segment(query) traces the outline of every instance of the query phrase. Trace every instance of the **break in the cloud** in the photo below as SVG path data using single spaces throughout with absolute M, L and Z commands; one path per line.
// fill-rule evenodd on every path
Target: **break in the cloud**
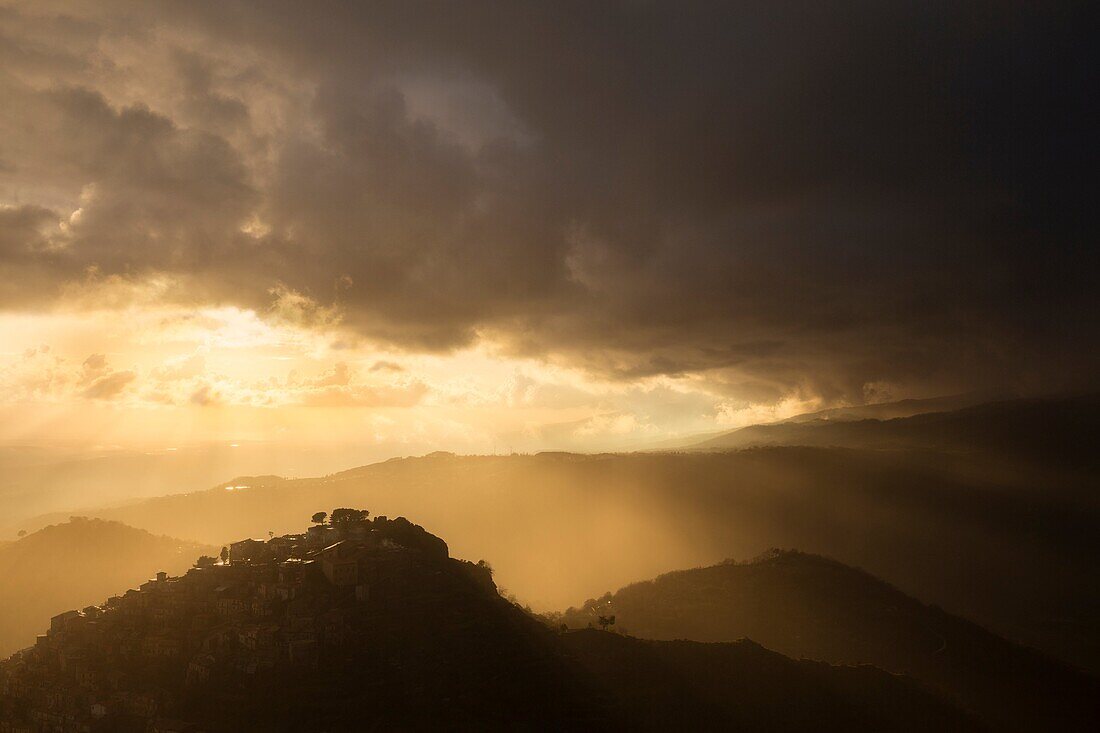
M 113 401 L 134 407 L 227 405 L 241 407 L 275 407 L 298 406 L 323 407 L 413 407 L 430 391 L 424 383 L 415 379 L 365 382 L 347 362 L 338 362 L 316 377 L 302 378 L 293 370 L 283 379 L 271 376 L 264 378 L 235 376 L 207 368 L 203 354 L 172 358 L 142 374 L 136 369 L 115 369 L 104 354 L 91 354 L 81 362 L 57 355 L 48 345 L 29 349 L 11 360 L 0 360 L 0 404 L 31 402 L 64 403 L 79 398 L 98 401 Z
M 413 355 L 314 342 L 318 334 L 308 327 L 269 326 L 243 311 L 220 309 L 198 312 L 145 309 L 120 315 L 115 312 L 0 318 L 0 328 L 14 347 L 44 338 L 61 346 L 31 346 L 0 357 L 0 439 L 34 440 L 45 437 L 100 442 L 170 444 L 179 440 L 351 441 L 373 446 L 376 455 L 444 448 L 480 452 L 541 449 L 606 450 L 634 447 L 679 434 L 741 423 L 728 419 L 746 406 L 741 402 L 707 391 L 705 379 L 653 377 L 627 383 L 594 379 L 580 370 L 565 370 L 538 360 L 505 360 L 483 348 L 445 355 Z M 807 401 L 773 415 L 779 417 L 817 406 Z M 105 350 L 85 355 L 88 343 Z
M 1080 386 L 1097 371 L 1093 211 L 1096 54 L 1084 3 L 663 3 L 481 2 L 282 3 L 217 0 L 182 3 L 50 2 L 0 3 L 0 308 L 21 312 L 128 307 L 141 300 L 194 309 L 235 308 L 271 323 L 335 333 L 351 351 L 371 343 L 402 355 L 486 347 L 515 358 L 531 358 L 644 390 L 648 378 L 700 389 L 712 417 L 804 400 L 857 402 L 893 390 L 913 394 L 999 385 L 1027 389 Z M 420 401 L 418 376 L 405 375 L 405 387 L 343 384 L 333 372 L 304 401 L 364 405 Z M 157 377 L 120 369 L 79 387 L 85 396 L 107 400 L 138 392 Z M 234 391 L 191 374 L 189 399 L 197 405 L 232 399 Z M 360 368 L 360 375 L 399 374 L 383 360 Z M 612 431 L 629 423 L 605 411 Z

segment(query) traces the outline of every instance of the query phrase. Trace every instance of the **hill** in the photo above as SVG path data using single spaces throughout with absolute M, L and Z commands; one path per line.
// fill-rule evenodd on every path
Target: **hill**
M 641 638 L 662 640 L 683 639 L 712 642 L 749 638 L 785 655 L 842 664 L 869 664 L 888 671 L 908 674 L 952 696 L 997 730 L 1083 729 L 1100 717 L 1100 683 L 1044 655 L 1007 641 L 970 622 L 915 600 L 871 575 L 823 557 L 788 551 L 775 551 L 750 563 L 727 562 L 716 566 L 669 573 L 651 581 L 633 584 L 574 608 L 552 620 L 577 629 L 596 624 L 599 616 L 614 616 L 621 629 Z
M 867 666 L 834 666 L 807 661 L 795 661 L 749 641 L 704 644 L 687 641 L 649 641 L 602 631 L 582 630 L 563 635 L 564 647 L 596 683 L 597 689 L 610 699 L 615 721 L 623 721 L 625 730 L 874 731 L 978 730 L 978 722 L 910 679 Z
M 140 583 L 159 571 L 182 572 L 201 554 L 217 554 L 217 548 L 160 536 L 116 522 L 76 517 L 65 523 L 49 526 L 11 543 L 0 545 L 0 655 L 34 643 L 35 635 L 43 633 L 48 626 L 50 617 L 68 608 L 85 606 L 102 599 L 105 595 Z
M 163 577 L 96 607 L 54 618 L 50 633 L 35 646 L 0 665 L 0 721 L 59 720 L 93 731 L 182 730 L 348 731 L 382 729 L 570 730 L 705 729 L 801 730 L 810 721 L 816 730 L 968 730 L 975 726 L 966 715 L 912 681 L 877 671 L 795 662 L 750 644 L 653 644 L 606 633 L 556 634 L 498 594 L 487 566 L 451 559 L 446 543 L 403 518 L 350 519 L 299 534 L 233 544 L 229 563 L 193 568 L 180 578 Z

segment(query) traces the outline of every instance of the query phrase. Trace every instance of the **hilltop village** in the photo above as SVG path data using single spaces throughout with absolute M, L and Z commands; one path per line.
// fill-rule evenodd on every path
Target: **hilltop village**
M 489 566 L 449 559 L 446 543 L 405 519 L 369 518 L 367 511 L 337 508 L 330 517 L 319 512 L 306 533 L 238 541 L 223 549 L 221 559 L 203 557 L 181 578 L 164 573 L 100 605 L 64 612 L 52 618 L 48 632 L 38 637 L 35 645 L 0 663 L 0 733 L 127 731 L 178 733 L 207 730 L 185 715 L 248 697 L 250 691 L 305 677 L 324 665 L 339 666 L 347 649 L 354 648 L 372 619 L 377 633 L 398 622 L 406 612 L 394 613 L 396 603 L 406 610 L 454 597 L 455 587 L 442 588 L 437 580 L 444 575 L 462 591 L 497 598 Z

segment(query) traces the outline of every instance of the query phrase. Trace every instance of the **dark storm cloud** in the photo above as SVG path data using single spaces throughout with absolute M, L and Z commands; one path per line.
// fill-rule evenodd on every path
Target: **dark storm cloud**
M 343 308 L 346 324 L 364 335 L 411 349 L 449 349 L 489 336 L 516 353 L 549 356 L 625 380 L 647 375 L 706 373 L 714 390 L 755 399 L 777 399 L 791 392 L 857 400 L 877 382 L 934 390 L 990 385 L 1078 387 L 1097 367 L 1093 219 L 1096 61 L 1083 4 L 967 3 L 256 3 L 219 1 L 74 12 L 71 35 L 122 34 L 137 44 L 157 27 L 175 29 L 155 112 L 139 105 L 111 105 L 96 89 L 105 72 L 77 44 L 35 42 L 31 69 L 2 80 L 18 104 L 0 117 L 18 135 L 0 146 L 3 180 L 83 194 L 80 215 L 53 247 L 42 247 L 42 206 L 67 217 L 52 200 L 1 211 L 0 262 L 62 280 L 94 264 L 104 273 L 170 272 L 185 276 L 208 297 L 261 305 L 275 287 Z M 31 84 L 53 68 L 53 85 Z M 28 117 L 47 123 L 26 133 Z M 255 218 L 263 231 L 241 232 Z

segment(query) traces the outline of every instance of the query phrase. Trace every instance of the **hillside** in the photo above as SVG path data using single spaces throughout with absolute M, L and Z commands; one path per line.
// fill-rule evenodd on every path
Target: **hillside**
M 844 664 L 869 664 L 889 671 L 908 674 L 952 696 L 998 730 L 1080 729 L 1100 717 L 1100 683 L 1043 655 L 1004 640 L 974 624 L 917 601 L 871 575 L 823 557 L 788 551 L 775 551 L 750 563 L 727 562 L 716 566 L 670 573 L 649 581 L 631 585 L 567 611 L 551 622 L 577 628 L 598 624 L 598 617 L 613 615 L 622 631 L 643 638 L 660 640 L 689 639 L 706 643 L 748 638 L 788 656 Z
M 611 700 L 616 719 L 625 721 L 625 730 L 868 731 L 980 730 L 978 722 L 908 678 L 891 675 L 873 667 L 833 666 L 807 661 L 795 661 L 748 641 L 703 644 L 687 641 L 649 641 L 602 631 L 580 630 L 562 635 L 567 652 L 594 678 L 598 689 Z
M 605 632 L 556 634 L 498 595 L 487 567 L 450 558 L 446 543 L 406 519 L 351 519 L 262 542 L 233 544 L 229 563 L 191 569 L 181 578 L 162 578 L 97 607 L 60 618 L 36 647 L 0 664 L 0 721 L 16 724 L 33 719 L 66 720 L 92 731 L 183 729 L 190 723 L 209 731 L 341 731 L 387 729 L 566 730 L 707 729 L 800 730 L 811 721 L 815 730 L 969 730 L 975 725 L 953 706 L 907 679 L 870 669 L 848 669 L 793 661 L 750 644 L 652 644 Z
M 160 536 L 116 522 L 95 519 L 73 518 L 67 522 L 47 527 L 8 544 L 0 545 L 0 655 L 34 644 L 35 635 L 43 633 L 49 625 L 50 617 L 69 608 L 80 608 L 100 600 L 107 595 L 141 583 L 159 571 L 182 572 L 201 554 L 217 554 L 219 548 Z

